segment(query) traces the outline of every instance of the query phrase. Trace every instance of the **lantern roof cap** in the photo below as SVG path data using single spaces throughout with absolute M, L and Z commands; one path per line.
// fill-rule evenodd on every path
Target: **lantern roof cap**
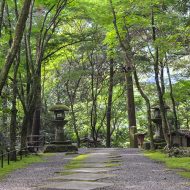
M 155 105 L 152 105 L 151 109 L 156 109 L 154 110 L 159 109 L 160 109 L 160 106 L 157 104 L 153 104 Z M 170 108 L 166 103 L 165 105 L 165 109 L 170 109 Z
M 69 107 L 61 103 L 56 103 L 56 104 L 50 107 L 49 111 L 69 111 Z

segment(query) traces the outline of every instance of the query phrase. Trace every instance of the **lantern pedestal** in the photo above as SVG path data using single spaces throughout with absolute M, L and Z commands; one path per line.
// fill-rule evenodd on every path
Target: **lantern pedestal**
M 55 115 L 55 118 L 53 122 L 55 126 L 55 140 L 49 144 L 45 146 L 44 153 L 51 152 L 51 153 L 58 152 L 74 152 L 78 151 L 78 150 L 77 146 L 73 145 L 71 141 L 66 139 L 66 137 L 64 131 L 64 127 L 67 123 L 69 121 L 65 120 L 65 111 L 68 111 L 68 109 L 66 109 L 66 107 L 61 104 L 57 104 L 51 108 L 50 111 L 53 111 Z
M 59 142 L 64 141 L 65 141 L 66 138 L 65 137 L 64 131 L 64 127 L 67 123 L 69 121 L 65 120 L 55 120 L 54 123 L 56 127 L 55 130 L 55 141 Z
M 45 147 L 44 153 L 48 153 L 63 152 L 77 152 L 78 150 L 78 148 L 70 142 L 69 141 L 69 145 L 68 142 L 62 142 L 58 144 L 57 143 L 53 144 L 53 143 L 50 144 Z

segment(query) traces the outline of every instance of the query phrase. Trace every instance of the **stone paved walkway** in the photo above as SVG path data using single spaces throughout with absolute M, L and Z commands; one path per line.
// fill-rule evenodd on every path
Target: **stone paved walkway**
M 14 172 L 5 179 L 0 182 L 0 190 L 126 190 L 190 190 L 190 180 L 182 178 L 173 171 L 168 169 L 163 165 L 150 160 L 144 157 L 140 151 L 136 149 L 87 149 L 81 151 L 86 154 L 86 159 L 78 160 L 73 163 L 78 166 L 66 170 L 62 167 L 67 164 L 72 159 L 73 155 L 67 156 L 63 153 L 60 153 L 55 156 L 48 158 L 47 162 L 33 164 L 24 169 L 21 169 Z

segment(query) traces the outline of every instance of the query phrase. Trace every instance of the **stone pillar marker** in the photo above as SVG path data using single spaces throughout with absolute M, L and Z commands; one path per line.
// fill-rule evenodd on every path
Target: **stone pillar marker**
M 136 133 L 135 135 L 137 136 L 138 146 L 140 146 L 140 148 L 144 148 L 143 147 L 144 140 L 146 133 Z
M 46 145 L 44 152 L 74 152 L 78 150 L 78 148 L 72 144 L 72 143 L 70 140 L 66 139 L 66 136 L 64 132 L 64 128 L 68 121 L 68 120 L 65 119 L 65 112 L 68 112 L 69 110 L 69 108 L 65 105 L 61 103 L 56 103 L 56 104 L 50 107 L 49 111 L 52 111 L 54 114 L 54 118 L 53 123 L 55 127 L 55 137 L 53 142 L 50 143 L 52 144 Z

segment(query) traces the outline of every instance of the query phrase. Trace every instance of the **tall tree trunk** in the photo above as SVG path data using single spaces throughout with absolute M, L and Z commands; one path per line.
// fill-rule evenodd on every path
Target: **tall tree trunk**
M 112 110 L 112 102 L 113 92 L 113 88 L 114 82 L 113 84 L 114 70 L 114 64 L 113 66 L 114 62 L 112 58 L 110 61 L 109 67 L 110 65 L 110 70 L 109 75 L 110 79 L 109 80 L 108 98 L 107 111 L 106 115 L 107 123 L 107 130 L 106 143 L 106 147 L 109 148 L 111 147 L 111 126 Z
M 42 61 L 44 50 L 44 49 L 41 43 L 42 39 L 40 38 L 38 43 L 37 41 L 36 56 L 36 70 L 34 74 L 34 83 L 33 83 L 35 90 L 34 89 L 35 101 L 35 109 L 33 117 L 32 130 L 32 135 L 40 135 L 41 123 L 41 109 L 42 105 L 41 94 L 41 69 Z M 38 141 L 38 137 L 34 137 L 33 141 Z
M 97 100 L 95 96 L 92 100 L 93 102 L 92 101 L 91 114 L 91 135 L 93 139 L 94 143 L 95 148 L 97 145 L 97 135 L 96 131 L 97 117 Z
M 129 40 L 127 35 L 126 39 L 122 39 L 122 38 L 119 31 L 117 23 L 117 18 L 116 13 L 113 6 L 112 0 L 109 0 L 113 17 L 113 22 L 116 33 L 117 36 L 121 47 L 125 53 L 125 72 L 126 76 L 127 92 L 127 97 L 128 117 L 129 127 L 130 143 L 130 147 L 133 148 L 137 148 L 138 146 L 137 138 L 135 135 L 136 131 L 137 133 L 136 122 L 135 103 L 134 99 L 133 80 L 132 73 L 133 73 L 132 54 L 130 46 L 130 38 Z M 129 31 L 126 31 L 126 36 L 128 32 Z M 126 25 L 125 27 L 127 27 Z M 125 23 L 124 24 L 125 26 Z
M 30 109 L 29 111 L 30 113 L 30 117 L 28 118 L 27 125 L 27 136 L 31 136 L 32 134 L 32 127 L 34 115 L 34 111 L 36 110 L 32 109 L 34 110 Z M 35 107 L 34 104 L 33 106 Z
M 168 133 L 170 132 L 168 123 L 167 118 L 166 112 L 166 108 L 163 95 L 164 95 L 162 89 L 160 85 L 159 76 L 159 51 L 158 47 L 155 47 L 155 55 L 154 66 L 155 78 L 157 90 L 159 101 L 159 105 L 161 114 L 162 124 L 162 128 L 164 136 L 166 142 L 168 147 L 171 147 L 171 141 L 169 137 L 168 138 Z M 152 25 L 152 34 L 153 42 L 157 41 L 156 40 L 156 31 L 154 19 L 154 12 L 152 7 L 152 13 L 151 17 Z
M 167 67 L 167 72 L 169 81 L 170 93 L 170 97 L 172 101 L 173 112 L 174 118 L 174 124 L 175 130 L 176 132 L 179 128 L 178 120 L 176 108 L 176 104 L 175 99 L 173 93 L 173 87 L 172 83 L 171 78 L 169 67 L 167 64 L 166 69 Z
M 160 71 L 161 70 L 160 74 L 161 72 L 160 76 L 160 80 L 161 82 L 160 81 L 161 85 L 162 94 L 165 94 L 165 86 L 164 73 L 164 67 L 165 67 L 162 61 L 160 64 L 160 69 L 161 67 Z
M 186 121 L 186 126 L 189 131 L 189 118 L 187 116 Z
M 74 129 L 77 139 L 77 144 L 79 148 L 80 146 L 80 138 L 77 125 L 76 122 L 76 118 L 74 110 L 74 106 L 71 102 L 71 112 L 73 123 Z
M 22 124 L 21 133 L 21 149 L 26 149 L 27 147 L 28 139 L 29 141 L 28 136 L 29 136 L 32 134 L 27 131 L 31 131 L 32 123 L 33 116 L 34 112 L 34 108 L 32 106 L 30 109 L 26 111 L 25 109 L 25 111 L 23 120 Z
M 5 87 L 3 90 L 1 98 L 2 98 L 2 121 L 4 133 L 5 133 L 7 137 L 8 135 L 8 127 L 7 123 L 8 125 L 7 121 L 8 123 L 8 116 L 7 118 L 8 114 L 7 116 L 8 112 L 7 114 L 8 104 L 7 106 L 8 102 L 8 95 L 9 93 L 7 83 Z
M 29 121 L 30 121 L 29 117 L 30 119 L 30 114 L 27 112 L 25 112 L 25 113 L 22 124 L 21 133 L 21 149 L 26 149 L 27 145 L 27 130 L 30 124 Z
M 66 85 L 66 88 L 67 94 L 69 98 L 71 109 L 72 122 L 74 129 L 75 134 L 77 138 L 77 144 L 79 148 L 80 146 L 80 138 L 79 134 L 78 129 L 76 118 L 75 112 L 74 109 L 74 104 L 76 96 L 76 91 L 79 86 L 80 80 L 81 80 L 80 78 L 77 82 L 76 87 L 75 85 L 74 91 L 73 93 L 69 91 L 69 80 L 67 81 L 65 85 Z
M 10 130 L 10 148 L 11 152 L 10 156 L 11 160 L 15 160 L 16 158 L 16 148 L 15 150 L 16 142 L 16 135 L 17 119 L 17 110 L 16 106 L 17 100 L 17 76 L 19 64 L 19 59 L 18 62 L 15 63 L 14 68 L 13 86 L 13 90 L 12 103 L 11 115 Z
M 131 67 L 127 67 L 127 69 L 125 73 L 126 77 L 127 87 L 127 100 L 128 116 L 129 127 L 130 141 L 130 147 L 133 148 L 137 148 L 138 146 L 137 138 L 135 134 L 137 133 L 136 122 L 136 114 L 135 109 L 134 94 L 133 83 L 133 79 L 132 74 Z
M 35 94 L 35 99 L 36 97 L 35 105 L 35 109 L 33 117 L 32 130 L 32 135 L 34 136 L 33 141 L 37 141 L 39 140 L 39 137 L 35 137 L 35 135 L 40 135 L 41 123 L 41 116 L 40 118 L 41 114 L 41 72 L 40 70 L 38 74 L 35 78 L 35 89 L 36 87 Z M 36 145 L 37 147 L 39 143 L 37 142 Z
M 95 79 L 95 70 L 94 65 L 92 61 L 90 61 L 91 65 L 91 92 L 92 104 L 90 113 L 90 117 L 91 131 L 91 135 L 93 139 L 94 143 L 95 148 L 97 145 L 97 135 L 96 131 L 97 117 L 97 81 L 95 81 L 96 77 Z
M 135 67 L 134 70 L 134 77 L 136 84 L 138 90 L 145 101 L 146 102 L 147 112 L 148 127 L 148 131 L 150 140 L 151 149 L 154 150 L 155 148 L 153 138 L 153 129 L 151 117 L 151 108 L 150 101 L 148 97 L 144 92 L 140 85 L 137 73 Z
M 3 88 L 6 82 L 9 71 L 12 64 L 18 51 L 23 35 L 27 18 L 28 16 L 29 10 L 30 8 L 31 0 L 25 0 L 19 17 L 16 26 L 15 33 L 12 45 L 11 44 L 11 48 L 7 55 L 4 66 L 3 67 L 1 70 L 0 75 L 0 95 L 1 93 Z
M 1 5 L 0 10 L 0 38 L 2 35 L 2 29 L 4 14 L 5 4 L 5 0 L 2 0 L 1 4 L 0 7 Z
M 16 160 L 16 147 L 15 149 L 16 143 L 16 137 L 17 119 L 17 97 L 18 93 L 17 88 L 17 77 L 20 61 L 20 49 L 19 47 L 18 53 L 16 59 L 14 63 L 14 70 L 12 86 L 13 93 L 12 100 L 11 118 L 10 125 L 10 151 L 11 149 L 10 158 L 12 160 Z M 14 0 L 15 6 L 15 14 L 17 21 L 19 16 L 18 12 L 17 1 L 18 0 Z M 12 44 L 12 37 L 11 26 L 11 22 L 9 18 L 10 42 L 10 47 Z M 7 14 L 9 14 L 8 8 L 8 4 L 7 7 Z

